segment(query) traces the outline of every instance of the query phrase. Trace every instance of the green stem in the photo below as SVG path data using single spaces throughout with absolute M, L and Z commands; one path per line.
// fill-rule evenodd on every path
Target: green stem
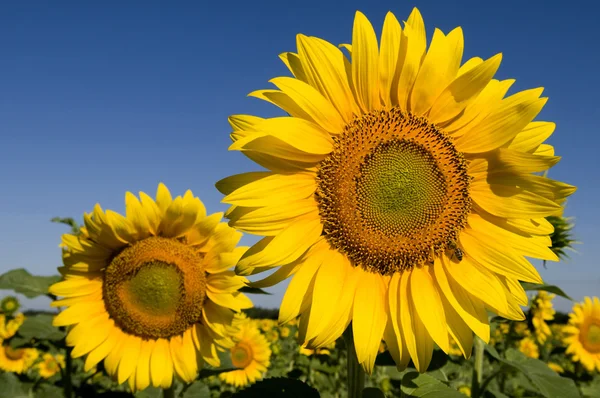
M 355 348 L 353 334 L 351 325 L 350 324 L 343 334 L 347 349 L 347 374 L 348 394 L 348 398 L 361 398 L 365 383 L 365 373 L 358 361 Z
M 474 398 L 478 398 L 482 392 L 483 370 L 483 360 L 484 356 L 485 344 L 479 337 L 475 336 L 474 338 L 475 360 L 472 379 L 471 396 Z
M 71 353 L 72 351 L 72 347 L 66 347 L 65 366 L 65 372 L 63 380 L 64 382 L 64 394 L 65 398 L 72 398 L 72 378 L 73 366 Z
M 174 398 L 175 396 L 175 385 L 173 382 L 169 388 L 165 389 L 163 389 L 163 397 L 166 398 Z

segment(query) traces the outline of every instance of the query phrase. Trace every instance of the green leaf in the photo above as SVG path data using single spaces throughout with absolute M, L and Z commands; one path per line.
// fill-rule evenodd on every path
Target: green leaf
M 62 388 L 53 385 L 47 384 L 41 384 L 35 391 L 36 397 L 53 398 L 64 398 L 64 392 Z
M 401 384 L 401 388 L 402 392 L 410 397 L 444 398 L 464 398 L 464 395 L 446 385 L 433 377 L 426 374 L 420 374 L 414 370 L 406 373 L 402 379 Z
M 8 289 L 24 295 L 29 298 L 34 298 L 39 296 L 48 294 L 48 290 L 49 286 L 57 282 L 61 279 L 60 276 L 34 276 L 24 269 L 20 268 L 20 269 L 11 270 L 1 275 L 0 276 L 0 289 Z
M 272 295 L 272 293 L 270 293 L 262 289 L 248 286 L 245 286 L 239 289 L 239 291 L 243 293 L 256 294 Z
M 537 359 L 529 358 L 517 350 L 510 348 L 505 352 L 506 358 L 502 358 L 494 348 L 486 345 L 486 349 L 494 358 L 511 367 L 522 372 L 544 397 L 550 398 L 554 397 L 569 398 L 579 398 L 580 394 L 573 380 L 568 378 L 562 377 L 552 370 L 543 362 Z
M 319 392 L 315 389 L 297 379 L 281 378 L 267 378 L 233 395 L 232 398 L 261 398 L 265 397 L 276 398 L 319 398 L 320 396 Z
M 150 386 L 150 387 L 138 392 L 133 395 L 137 398 L 162 398 L 163 396 L 163 391 L 162 389 Z
M 187 388 L 183 394 L 183 398 L 210 398 L 211 396 L 210 390 L 208 386 L 202 382 L 196 381 Z
M 27 317 L 18 331 L 18 333 L 21 337 L 29 339 L 46 340 L 60 340 L 65 337 L 65 333 L 60 330 L 56 327 L 52 325 L 53 316 L 45 314 L 35 315 L 36 316 Z
M 27 344 L 31 341 L 30 339 L 21 337 L 19 336 L 15 336 L 11 338 L 9 342 L 9 346 L 12 348 L 18 348 Z
M 555 285 L 537 284 L 529 283 L 525 282 L 521 282 L 523 289 L 529 291 L 540 291 L 538 290 L 546 291 L 550 293 L 553 293 L 557 295 L 572 301 L 573 299 L 569 296 L 561 289 Z
M 67 225 L 71 227 L 71 233 L 76 235 L 80 233 L 81 226 L 72 218 L 71 217 L 63 218 L 59 217 L 55 217 L 50 220 L 51 222 L 60 223 Z
M 0 398 L 29 398 L 29 394 L 25 387 L 21 383 L 15 374 L 11 373 L 2 373 L 0 376 Z
M 385 394 L 378 388 L 371 387 L 363 389 L 362 394 L 362 398 L 385 398 Z

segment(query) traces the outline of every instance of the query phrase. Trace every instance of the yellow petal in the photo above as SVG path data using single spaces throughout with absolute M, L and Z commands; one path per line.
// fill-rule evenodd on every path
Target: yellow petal
M 468 104 L 474 100 L 489 83 L 500 65 L 502 57 L 502 54 L 498 54 L 460 75 L 444 89 L 434 102 L 429 113 L 428 118 L 432 123 L 441 123 L 449 120 L 453 118 L 466 108 Z
M 490 185 L 486 182 L 473 181 L 470 188 L 470 193 L 473 200 L 476 204 L 489 213 L 500 217 L 509 218 L 522 218 L 526 219 L 549 216 L 561 211 L 562 207 L 551 200 L 542 197 L 532 192 L 523 190 L 519 188 L 500 185 Z
M 392 91 L 397 91 L 397 87 L 393 87 L 393 81 L 397 71 L 396 65 L 398 61 L 402 29 L 396 17 L 389 11 L 385 18 L 381 37 L 379 65 L 379 81 L 380 97 L 383 104 L 389 107 L 393 106 L 391 95 Z
M 439 287 L 444 296 L 459 315 L 478 336 L 485 341 L 489 341 L 489 333 L 490 331 L 487 314 L 481 301 L 464 290 L 460 285 L 456 283 L 448 277 L 445 264 L 448 259 L 442 258 L 435 260 L 434 267 L 434 274 Z
M 355 15 L 353 30 L 352 47 L 352 75 L 357 101 L 364 112 L 367 112 L 378 109 L 380 105 L 378 82 L 378 45 L 376 35 L 371 24 L 365 16 L 361 12 L 357 11 Z
M 512 139 L 526 126 L 536 117 L 546 103 L 547 98 L 532 98 L 517 100 L 511 97 L 505 98 L 493 113 L 471 128 L 455 141 L 455 145 L 459 151 L 470 153 L 481 153 L 498 148 Z
M 138 364 L 143 341 L 139 336 L 127 335 L 126 338 L 125 347 L 128 347 L 123 352 L 118 368 L 118 376 L 117 380 L 120 385 L 133 374 Z
M 94 327 L 89 328 L 85 338 L 78 341 L 71 353 L 72 357 L 76 358 L 84 355 L 96 348 L 105 341 L 112 330 L 115 326 L 113 320 L 109 319 L 108 320 L 95 324 Z
M 248 157 L 266 168 L 274 171 L 281 170 L 293 170 L 312 167 L 318 162 L 325 158 L 325 154 L 315 154 L 303 152 L 280 139 L 267 133 L 261 132 L 250 133 L 246 136 L 234 142 L 228 149 L 241 151 Z
M 532 153 L 547 139 L 551 136 L 555 129 L 556 125 L 552 122 L 537 121 L 530 123 L 508 143 L 508 148 L 516 151 Z
M 68 297 L 75 297 L 94 294 L 102 289 L 102 282 L 99 280 L 91 280 L 84 278 L 80 279 L 68 279 L 54 284 L 49 288 L 49 292 L 54 295 Z
M 411 111 L 419 116 L 425 114 L 431 107 L 438 96 L 449 84 L 456 76 L 461 62 L 464 45 L 462 30 L 461 28 L 456 28 L 446 36 L 436 27 L 431 43 L 430 47 L 424 59 L 415 81 L 411 95 L 410 104 Z
M 228 121 L 231 127 L 236 131 L 257 131 L 256 126 L 266 119 L 259 117 L 251 115 L 232 115 L 228 117 Z
M 327 131 L 333 134 L 337 134 L 341 132 L 345 124 L 340 114 L 330 101 L 326 98 L 315 88 L 308 84 L 296 79 L 288 77 L 280 77 L 269 80 L 284 93 L 303 111 L 318 125 Z
M 400 280 L 399 287 L 400 317 L 400 326 L 403 330 L 403 335 L 405 338 L 407 349 L 413 361 L 415 368 L 420 372 L 425 372 L 428 367 L 432 357 L 433 349 L 433 340 L 416 312 L 409 282 L 410 278 L 410 271 L 404 271 Z
M 303 301 L 312 296 L 312 291 L 317 271 L 322 264 L 323 258 L 318 253 L 320 251 L 315 248 L 314 254 L 306 259 L 304 263 L 295 274 L 285 292 L 279 311 L 279 323 L 286 323 L 298 316 L 301 310 Z M 319 246 L 322 250 L 327 243 L 322 242 Z
M 279 55 L 280 58 L 292 73 L 294 77 L 304 82 L 308 83 L 308 79 L 304 70 L 300 59 L 298 54 L 290 52 L 286 52 Z
M 154 200 L 144 192 L 139 192 L 141 204 L 145 214 L 148 221 L 148 225 L 150 233 L 154 235 L 158 234 L 158 227 L 160 223 L 162 217 L 162 213 L 160 209 Z
M 446 297 L 442 295 L 442 302 L 446 316 L 446 320 L 448 324 L 448 331 L 456 343 L 466 359 L 468 359 L 472 353 L 473 339 L 473 332 L 460 315 L 456 311 L 446 298 Z
M 79 302 L 62 311 L 53 318 L 53 326 L 65 326 L 79 323 L 94 317 L 99 314 L 106 312 L 103 300 L 97 301 L 85 301 Z
M 106 339 L 96 348 L 90 352 L 86 358 L 84 367 L 84 371 L 87 372 L 94 368 L 98 363 L 104 359 L 115 349 L 120 338 L 122 334 L 115 326 L 109 333 Z
M 217 182 L 216 186 L 218 190 L 226 195 L 221 202 L 240 206 L 257 207 L 298 201 L 307 198 L 313 194 L 316 189 L 315 175 L 310 173 L 298 173 L 291 175 L 286 175 L 264 172 L 255 172 L 231 176 Z
M 164 214 L 166 210 L 170 205 L 172 201 L 172 197 L 167 187 L 161 182 L 158 186 L 156 196 L 156 202 L 158 206 Z
M 398 82 L 398 89 L 397 100 L 400 107 L 405 110 L 410 110 L 409 100 L 410 94 L 426 51 L 426 33 L 423 19 L 418 9 L 415 7 L 406 22 L 401 38 L 401 46 L 398 64 L 397 68 L 401 69 Z
M 489 306 L 496 308 L 501 311 L 508 312 L 508 305 L 504 289 L 496 276 L 491 272 L 475 263 L 467 253 L 464 253 L 461 263 L 456 263 L 449 261 L 445 264 L 448 271 L 455 283 L 461 286 L 468 292 L 482 301 Z
M 150 359 L 150 373 L 153 387 L 157 387 L 161 386 L 164 374 L 167 372 L 167 365 L 168 361 L 167 356 L 169 356 L 168 349 L 168 345 L 166 339 L 159 339 L 155 341 L 152 353 Z
M 147 218 L 146 213 L 143 208 L 137 197 L 130 192 L 127 192 L 125 197 L 126 207 L 126 216 L 136 232 L 136 236 L 140 239 L 144 239 L 150 235 L 150 225 Z
M 154 340 L 146 340 L 142 342 L 135 373 L 136 384 L 137 390 L 142 390 L 146 388 L 150 385 L 150 361 L 154 346 L 155 342 Z
M 414 268 L 410 277 L 410 288 L 415 309 L 417 314 L 433 339 L 444 352 L 448 354 L 449 348 L 448 333 L 446 319 L 443 306 L 436 286 L 434 280 L 430 274 L 428 266 Z
M 401 277 L 401 273 L 395 273 L 390 280 L 390 283 L 388 289 L 388 297 L 390 316 L 388 320 L 388 325 L 384 334 L 384 338 L 396 363 L 398 371 L 404 370 L 408 364 L 410 357 L 403 334 L 403 329 L 401 326 L 401 306 L 400 301 L 401 295 L 399 291 Z M 391 327 L 391 331 L 387 329 Z
M 352 326 L 354 341 L 358 362 L 362 364 L 365 370 L 369 375 L 372 372 L 375 358 L 373 353 L 377 353 L 387 321 L 387 291 L 381 275 L 362 271 L 362 276 L 358 279 L 353 307 Z
M 298 219 L 278 235 L 274 237 L 272 241 L 259 251 L 256 251 L 256 245 L 249 249 L 242 257 L 237 265 L 237 269 L 243 276 L 245 269 L 257 267 L 270 267 L 288 263 L 298 258 L 310 247 L 317 241 L 322 231 L 322 224 L 318 218 Z M 302 236 L 302 240 L 297 238 Z
M 262 207 L 239 207 L 230 213 L 229 218 L 229 225 L 240 231 L 265 236 L 273 236 L 278 234 L 290 225 L 296 219 L 311 213 L 315 213 L 315 218 L 318 218 L 318 207 L 313 197 L 284 206 L 278 205 Z

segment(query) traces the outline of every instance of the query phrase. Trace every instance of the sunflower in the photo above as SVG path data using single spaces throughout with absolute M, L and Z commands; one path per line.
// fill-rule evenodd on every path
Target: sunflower
M 219 374 L 219 378 L 228 384 L 238 387 L 243 387 L 260 380 L 266 371 L 270 364 L 271 350 L 265 337 L 255 325 L 243 315 L 237 316 L 234 323 L 240 330 L 234 334 L 233 339 L 235 344 L 230 350 L 232 364 L 239 369 L 232 371 L 226 372 Z
M 530 337 L 526 337 L 519 342 L 518 347 L 519 351 L 520 351 L 525 355 L 528 357 L 533 358 L 538 358 L 539 356 L 539 348 L 534 339 Z
M 17 331 L 23 323 L 25 319 L 25 314 L 19 313 L 7 321 L 6 315 L 0 314 L 0 341 L 8 339 L 15 335 Z
M 233 343 L 228 335 L 234 312 L 252 306 L 251 300 L 237 290 L 248 282 L 230 270 L 247 248 L 235 247 L 242 235 L 221 222 L 222 213 L 207 216 L 203 203 L 189 191 L 173 199 L 165 185 L 159 184 L 155 200 L 140 192 L 140 199 L 128 192 L 125 197 L 126 217 L 97 205 L 91 214 L 84 214 L 85 226 L 79 235 L 65 234 L 62 240 L 65 249 L 63 255 L 64 267 L 58 268 L 65 279 L 51 286 L 50 293 L 65 298 L 51 303 L 56 307 L 69 307 L 54 318 L 54 326 L 73 326 L 67 337 L 67 344 L 74 347 L 72 354 L 75 358 L 88 354 L 85 364 L 86 372 L 104 359 L 105 370 L 121 384 L 127 379 L 131 390 L 141 390 L 151 385 L 168 389 L 175 374 L 187 383 L 193 381 L 204 362 L 218 367 L 217 346 L 230 347 Z
M 546 343 L 547 338 L 552 335 L 552 331 L 546 321 L 554 319 L 555 311 L 553 308 L 552 300 L 555 296 L 554 294 L 550 294 L 544 291 L 540 291 L 535 298 L 532 307 L 532 322 L 537 340 L 542 344 Z
M 289 337 L 290 333 L 290 328 L 286 326 L 282 326 L 280 330 L 280 334 L 282 338 L 286 338 Z
M 8 345 L 0 345 L 0 369 L 8 372 L 19 373 L 23 373 L 31 367 L 39 355 L 38 351 L 34 348 L 13 348 Z
M 3 313 L 9 315 L 15 312 L 19 309 L 20 305 L 18 300 L 16 297 L 12 296 L 8 296 L 4 298 L 3 298 L 1 302 L 0 303 L 0 308 Z
M 552 227 L 545 217 L 561 213 L 561 205 L 575 187 L 538 175 L 558 162 L 553 147 L 542 142 L 553 133 L 555 123 L 533 120 L 546 102 L 540 87 L 504 97 L 514 81 L 492 79 L 501 62 L 501 53 L 484 60 L 476 56 L 461 64 L 464 37 L 460 27 L 446 35 L 436 28 L 428 50 L 423 18 L 415 8 L 402 28 L 393 13 L 386 16 L 379 46 L 373 27 L 362 13 L 356 12 L 351 45 L 342 45 L 351 55 L 349 59 L 334 45 L 315 37 L 297 36 L 298 53 L 288 52 L 279 56 L 294 75 L 270 80 L 278 89 L 259 90 L 250 95 L 280 106 L 289 116 L 264 119 L 244 114 L 229 117 L 233 130 L 231 150 L 238 150 L 268 170 L 234 175 L 217 182 L 217 188 L 225 195 L 223 202 L 232 205 L 226 214 L 234 228 L 263 237 L 241 257 L 235 271 L 244 276 L 278 268 L 254 287 L 269 287 L 293 275 L 280 307 L 279 319 L 282 324 L 300 315 L 300 341 L 310 347 L 321 347 L 338 338 L 351 322 L 358 361 L 371 373 L 382 336 L 400 370 L 412 359 L 417 369 L 424 371 L 430 362 L 434 343 L 448 353 L 450 335 L 458 342 L 464 355 L 470 355 L 473 338 L 472 330 L 487 343 L 490 331 L 486 309 L 512 320 L 525 319 L 520 306 L 527 304 L 527 296 L 518 281 L 543 282 L 536 270 L 524 256 L 555 261 L 558 257 L 550 250 Z
M 65 367 L 65 360 L 64 355 L 60 354 L 54 355 L 48 353 L 44 353 L 42 357 L 42 361 L 35 366 L 38 368 L 39 375 L 43 378 L 47 379 L 51 377 L 60 372 L 60 369 Z
M 568 345 L 566 352 L 572 354 L 572 358 L 575 362 L 579 361 L 583 365 L 585 369 L 591 372 L 595 369 L 600 372 L 600 299 L 597 297 L 585 297 L 584 301 L 573 306 L 572 313 L 569 314 L 569 325 L 562 330 L 565 335 L 563 342 Z

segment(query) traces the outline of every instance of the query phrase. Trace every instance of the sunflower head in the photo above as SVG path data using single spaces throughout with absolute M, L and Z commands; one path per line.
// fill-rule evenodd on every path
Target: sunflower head
M 561 215 L 563 202 L 576 188 L 540 174 L 558 163 L 553 147 L 543 143 L 555 131 L 553 122 L 533 121 L 546 103 L 542 87 L 506 95 L 514 80 L 499 80 L 494 77 L 503 56 L 463 60 L 464 39 L 461 27 L 445 33 L 436 28 L 429 46 L 421 13 L 415 8 L 402 26 L 392 12 L 386 15 L 380 39 L 364 14 L 356 12 L 350 44 L 336 45 L 315 37 L 297 35 L 297 51 L 279 55 L 293 76 L 270 79 L 275 87 L 250 93 L 283 109 L 289 116 L 267 118 L 245 115 L 230 116 L 232 150 L 238 150 L 267 170 L 229 176 L 216 184 L 231 208 L 227 213 L 231 227 L 264 237 L 240 258 L 235 271 L 244 276 L 278 268 L 271 276 L 253 285 L 265 288 L 293 275 L 280 308 L 280 322 L 285 323 L 299 317 L 299 341 L 308 351 L 324 347 L 339 337 L 351 322 L 358 361 L 370 373 L 382 338 L 400 370 L 412 360 L 417 370 L 425 371 L 432 357 L 434 343 L 448 353 L 452 335 L 464 356 L 470 355 L 474 333 L 489 342 L 488 310 L 512 320 L 526 319 L 521 309 L 529 301 L 519 281 L 542 283 L 539 273 L 525 257 L 557 261 L 557 255 L 550 249 L 553 226 L 545 217 Z
M 42 361 L 36 365 L 39 375 L 43 378 L 47 379 L 59 373 L 61 369 L 65 367 L 65 362 L 64 355 L 61 354 L 53 355 L 49 353 L 45 353 L 42 357 Z
M 150 385 L 168 388 L 175 374 L 188 383 L 194 380 L 204 362 L 214 366 L 219 364 L 216 347 L 229 348 L 233 343 L 229 335 L 234 313 L 252 305 L 249 299 L 238 291 L 248 281 L 229 270 L 247 248 L 235 248 L 241 235 L 220 221 L 222 214 L 207 215 L 203 203 L 188 190 L 184 196 L 173 198 L 165 186 L 160 183 L 155 199 L 141 192 L 139 198 L 128 192 L 125 197 L 126 211 L 125 217 L 110 210 L 105 211 L 97 204 L 92 213 L 84 215 L 85 226 L 78 233 L 63 235 L 63 266 L 59 270 L 65 279 L 51 287 L 49 292 L 64 298 L 53 302 L 53 306 L 68 307 L 53 320 L 56 326 L 73 325 L 67 337 L 67 344 L 74 347 L 72 356 L 77 357 L 88 354 L 84 368 L 89 371 L 102 359 L 108 372 L 121 383 L 127 380 L 132 390 L 141 390 Z
M 584 302 L 574 304 L 572 311 L 569 315 L 569 325 L 563 329 L 564 336 L 563 340 L 567 347 L 566 353 L 572 354 L 573 362 L 580 362 L 587 371 L 591 372 L 596 371 L 600 372 L 600 299 L 597 297 L 585 297 Z
M 536 337 L 541 344 L 545 343 L 548 337 L 552 335 L 552 331 L 546 321 L 552 320 L 554 319 L 555 311 L 553 307 L 552 300 L 555 296 L 554 294 L 550 294 L 544 291 L 540 291 L 534 299 L 531 309 L 532 317 L 532 322 L 535 332 Z
M 534 339 L 526 337 L 519 341 L 518 348 L 525 356 L 532 358 L 539 358 L 539 348 Z
M 234 321 L 237 330 L 233 336 L 234 345 L 229 349 L 232 363 L 238 369 L 236 370 L 219 374 L 219 378 L 226 383 L 239 387 L 243 387 L 260 380 L 270 365 L 270 359 L 272 352 L 265 337 L 251 320 L 241 313 Z
M 23 373 L 30 369 L 33 364 L 40 354 L 35 348 L 13 348 L 8 345 L 0 345 L 0 368 L 6 372 Z
M 20 304 L 17 298 L 13 296 L 5 296 L 0 303 L 0 309 L 3 313 L 7 315 L 11 315 L 16 312 L 20 308 Z

